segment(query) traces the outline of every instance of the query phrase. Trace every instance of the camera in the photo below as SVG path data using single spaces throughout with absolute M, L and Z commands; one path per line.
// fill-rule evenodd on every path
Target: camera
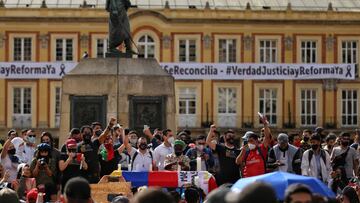
M 47 160 L 44 158 L 40 158 L 39 161 L 42 166 L 46 165 L 47 164 Z

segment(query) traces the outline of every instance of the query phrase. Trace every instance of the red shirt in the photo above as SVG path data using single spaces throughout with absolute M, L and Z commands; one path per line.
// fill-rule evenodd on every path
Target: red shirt
M 249 154 L 244 156 L 245 165 L 243 171 L 243 176 L 246 177 L 250 177 L 258 175 L 261 175 L 265 173 L 265 162 L 267 155 L 267 148 L 262 144 L 261 144 L 254 149 L 249 151 L 250 152 L 246 152 L 246 154 Z M 259 152 L 260 150 L 261 154 Z

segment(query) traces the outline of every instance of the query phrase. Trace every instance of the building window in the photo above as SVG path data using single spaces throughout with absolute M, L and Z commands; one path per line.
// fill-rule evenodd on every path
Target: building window
M 317 95 L 316 90 L 312 89 L 305 89 L 301 90 L 301 125 L 304 126 L 315 126 L 317 123 L 316 119 L 317 111 L 317 107 L 316 103 L 317 103 L 316 93 Z
M 277 90 L 275 89 L 260 89 L 259 98 L 259 111 L 264 114 L 267 118 L 271 126 L 272 125 L 276 125 L 277 123 L 277 117 L 276 113 L 277 109 Z
M 32 40 L 30 37 L 22 38 L 15 37 L 14 40 L 14 44 L 13 49 L 14 47 L 13 56 L 13 60 L 16 61 L 31 61 L 32 51 Z
M 182 62 L 196 62 L 196 40 L 193 40 L 185 39 L 183 40 L 179 40 L 179 61 Z
M 61 95 L 61 89 L 60 87 L 56 87 L 55 90 L 55 127 L 60 127 L 60 111 Z
M 99 58 L 105 58 L 106 52 L 108 48 L 108 39 L 106 38 L 98 38 L 96 41 L 96 57 Z
M 31 112 L 32 114 L 31 107 L 31 97 L 32 91 L 31 93 L 31 88 L 14 88 L 13 91 L 13 127 L 30 127 L 31 125 Z
M 277 61 L 277 41 L 275 40 L 260 40 L 260 63 L 276 63 Z
M 357 126 L 358 124 L 357 119 L 358 121 L 358 112 L 357 107 L 358 103 L 357 94 L 357 90 L 342 90 L 342 98 L 341 105 L 342 103 L 341 111 L 341 115 L 342 125 L 345 126 Z
M 179 114 L 196 114 L 196 89 L 194 88 L 180 88 L 179 93 Z
M 73 48 L 74 50 L 73 43 L 73 39 L 56 39 L 56 61 L 72 61 L 74 60 L 73 53 Z
M 355 73 L 356 77 L 359 77 L 359 73 L 358 56 L 358 41 L 342 41 L 341 50 L 342 54 L 342 58 L 341 62 L 344 63 L 355 64 Z
M 304 63 L 316 63 L 317 61 L 317 52 L 316 41 L 301 41 L 301 62 Z
M 196 114 L 196 88 L 190 87 L 186 87 L 184 88 L 180 88 L 179 91 L 179 126 L 182 127 L 196 127 L 196 123 L 197 119 Z
M 138 41 L 139 54 L 138 57 L 141 58 L 154 58 L 155 56 L 155 43 L 153 38 L 148 35 L 145 35 L 141 37 L 140 38 Z
M 222 87 L 218 88 L 218 122 L 219 126 L 224 127 L 235 127 L 236 125 L 236 116 L 237 110 L 236 112 L 237 98 L 237 89 L 235 88 L 231 88 Z
M 219 62 L 223 62 L 227 63 L 232 62 L 236 62 L 236 40 L 234 39 L 220 39 L 219 42 Z

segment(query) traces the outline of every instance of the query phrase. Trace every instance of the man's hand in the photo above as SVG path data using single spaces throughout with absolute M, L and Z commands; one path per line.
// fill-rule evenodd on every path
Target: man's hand
M 209 155 L 205 153 L 202 155 L 202 157 L 205 161 L 209 160 Z
M 213 123 L 210 127 L 210 131 L 213 135 L 214 134 L 216 129 L 216 125 L 214 124 Z
M 112 128 L 116 123 L 116 118 L 112 118 L 114 117 L 110 118 L 109 127 Z

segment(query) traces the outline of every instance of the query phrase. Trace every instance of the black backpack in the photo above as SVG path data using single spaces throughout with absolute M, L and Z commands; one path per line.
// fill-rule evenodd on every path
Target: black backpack
M 321 149 L 320 150 L 320 155 L 326 165 L 326 157 L 325 150 Z M 309 152 L 308 157 L 308 161 L 310 165 L 310 163 L 312 158 L 314 153 L 315 152 L 311 149 Z
M 138 151 L 136 151 L 133 156 L 131 162 L 131 170 L 133 170 L 133 165 L 134 161 L 136 158 L 138 154 Z M 150 157 L 151 155 L 151 159 L 153 162 L 153 155 L 151 151 L 149 151 Z

